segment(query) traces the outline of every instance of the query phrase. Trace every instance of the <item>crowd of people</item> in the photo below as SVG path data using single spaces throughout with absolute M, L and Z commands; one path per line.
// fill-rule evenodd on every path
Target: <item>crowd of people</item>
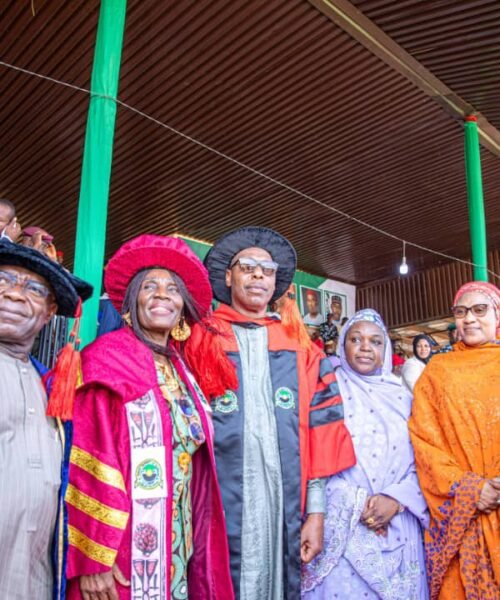
M 458 290 L 452 306 L 458 339 L 450 351 L 431 356 L 430 343 L 424 336 L 413 343 L 418 376 L 395 375 L 391 342 L 382 316 L 372 309 L 359 310 L 336 334 L 328 321 L 321 331 L 336 348 L 329 357 L 312 341 L 301 318 L 291 285 L 297 260 L 293 245 L 279 233 L 263 227 L 242 227 L 217 239 L 203 263 L 181 239 L 144 234 L 125 243 L 108 262 L 103 280 L 107 296 L 121 318 L 120 327 L 100 336 L 79 355 L 68 344 L 50 373 L 29 355 L 36 335 L 55 313 L 77 318 L 93 289 L 35 246 L 17 243 L 15 214 L 0 210 L 0 396 L 0 456 L 2 472 L 0 534 L 0 597 L 5 599 L 164 600 L 318 600 L 322 599 L 445 600 L 498 600 L 500 576 L 500 290 L 493 284 L 472 281 Z
M 9 199 L 0 199 L 0 238 L 9 241 L 33 248 L 41 252 L 55 262 L 63 264 L 63 253 L 57 250 L 54 244 L 54 237 L 39 226 L 30 226 L 23 229 L 18 221 L 17 212 L 15 206 Z

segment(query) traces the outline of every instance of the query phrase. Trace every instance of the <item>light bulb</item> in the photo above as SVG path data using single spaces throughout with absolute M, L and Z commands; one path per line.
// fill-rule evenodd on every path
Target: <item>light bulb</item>
M 401 275 L 407 275 L 409 270 L 408 264 L 407 264 L 406 260 L 406 256 L 403 256 L 402 262 L 399 267 L 399 271 Z

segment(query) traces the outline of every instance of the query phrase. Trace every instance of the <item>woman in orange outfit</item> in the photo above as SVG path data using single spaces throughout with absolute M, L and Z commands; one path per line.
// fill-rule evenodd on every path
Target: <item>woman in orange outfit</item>
M 456 295 L 453 308 L 459 340 L 451 352 L 433 357 L 416 385 L 410 428 L 419 480 L 431 514 L 431 524 L 425 535 L 426 554 L 431 600 L 498 600 L 500 596 L 500 355 L 500 290 L 494 285 L 481 282 L 473 282 L 463 285 Z

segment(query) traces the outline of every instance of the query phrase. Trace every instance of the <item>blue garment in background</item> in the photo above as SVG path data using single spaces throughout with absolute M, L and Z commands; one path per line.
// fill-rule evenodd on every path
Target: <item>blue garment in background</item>
M 97 337 L 119 329 L 123 326 L 123 321 L 120 314 L 115 308 L 107 295 L 101 297 L 99 305 Z

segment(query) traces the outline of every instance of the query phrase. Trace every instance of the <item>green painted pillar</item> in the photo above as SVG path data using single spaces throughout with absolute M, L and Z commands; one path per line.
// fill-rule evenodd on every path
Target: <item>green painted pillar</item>
M 483 193 L 479 139 L 477 125 L 477 119 L 473 116 L 467 116 L 464 125 L 465 133 L 465 160 L 470 233 L 472 252 L 472 262 L 476 265 L 473 269 L 475 281 L 488 281 L 487 262 L 487 251 L 486 228 Z
M 111 173 L 114 134 L 117 106 L 112 98 L 117 98 L 122 47 L 126 14 L 126 0 L 101 0 L 100 11 L 94 55 L 91 83 L 91 92 L 110 97 L 104 98 L 92 95 L 90 100 L 85 139 L 77 222 L 74 273 L 94 285 L 94 296 L 85 303 L 80 328 L 82 346 L 91 342 L 96 334 L 98 308 L 103 272 L 108 202 Z

